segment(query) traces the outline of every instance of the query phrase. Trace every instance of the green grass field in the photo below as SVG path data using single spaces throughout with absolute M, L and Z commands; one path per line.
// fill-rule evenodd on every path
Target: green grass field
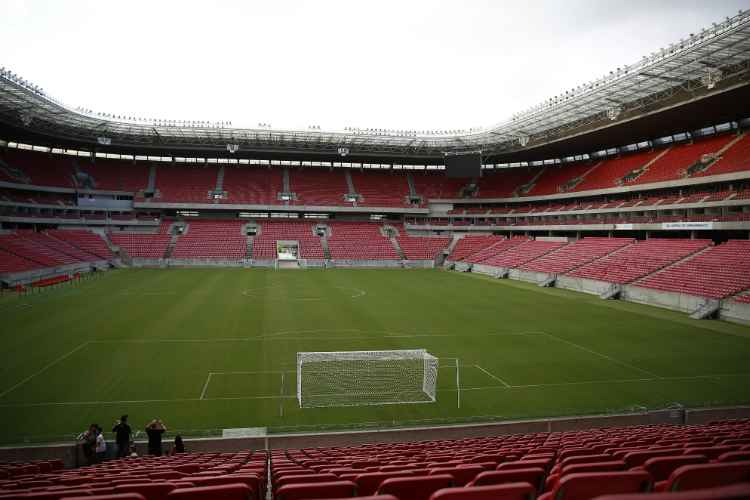
M 12 443 L 69 440 L 93 421 L 108 427 L 121 413 L 129 413 L 133 429 L 141 429 L 150 418 L 161 417 L 172 431 L 190 435 L 216 435 L 224 428 L 267 427 L 269 432 L 281 432 L 430 424 L 615 412 L 667 407 L 675 402 L 690 407 L 750 403 L 750 328 L 717 321 L 694 321 L 679 313 L 517 282 L 432 270 L 329 270 L 283 271 L 222 269 L 116 271 L 81 283 L 22 298 L 9 296 L 0 299 L 0 443 Z M 367 407 L 299 409 L 296 401 L 295 360 L 297 351 L 375 350 L 422 348 L 441 358 L 437 403 Z M 461 408 L 457 407 L 455 358 L 460 362 Z

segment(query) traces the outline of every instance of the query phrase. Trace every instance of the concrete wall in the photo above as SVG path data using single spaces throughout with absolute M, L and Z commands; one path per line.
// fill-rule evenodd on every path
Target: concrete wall
M 565 276 L 559 275 L 555 286 L 559 288 L 567 289 L 586 293 L 600 295 L 609 290 L 612 285 L 611 283 L 595 280 Z
M 728 321 L 740 323 L 750 324 L 750 304 L 740 303 L 730 300 L 723 300 L 719 314 L 719 318 Z
M 663 307 L 684 312 L 691 313 L 698 309 L 706 302 L 705 298 L 696 296 L 672 292 L 666 292 L 630 285 L 625 285 L 621 293 L 621 299 L 633 302 Z

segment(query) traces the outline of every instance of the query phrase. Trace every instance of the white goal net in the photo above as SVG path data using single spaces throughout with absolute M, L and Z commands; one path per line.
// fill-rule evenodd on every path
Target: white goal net
M 407 403 L 427 403 L 435 401 L 438 370 L 438 359 L 423 349 L 410 350 L 321 352 L 297 352 L 297 398 L 301 408 L 341 406 L 379 405 Z

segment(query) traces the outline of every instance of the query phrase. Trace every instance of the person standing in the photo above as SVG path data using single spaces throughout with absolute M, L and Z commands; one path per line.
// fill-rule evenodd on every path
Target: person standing
M 148 455 L 161 456 L 162 452 L 162 436 L 167 429 L 159 419 L 154 419 L 146 426 L 145 430 L 148 436 Z
M 180 453 L 185 453 L 185 448 L 183 440 L 180 434 L 175 436 L 174 444 L 173 448 L 171 450 L 170 455 L 174 455 Z
M 132 432 L 130 427 L 127 423 L 128 415 L 123 415 L 120 420 L 116 422 L 112 430 L 115 434 L 117 449 L 117 457 L 120 458 L 128 456 L 129 451 L 131 434 Z
M 103 435 L 103 429 L 97 425 L 96 446 L 96 461 L 99 463 L 103 462 L 106 458 L 106 451 L 107 447 L 106 442 Z
M 81 444 L 82 451 L 88 465 L 93 465 L 95 461 L 96 433 L 97 425 L 92 423 L 87 430 L 79 435 L 77 439 Z

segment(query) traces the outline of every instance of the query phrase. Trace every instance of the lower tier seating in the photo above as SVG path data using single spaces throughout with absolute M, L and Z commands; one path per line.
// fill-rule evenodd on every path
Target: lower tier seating
M 483 249 L 493 245 L 504 239 L 505 237 L 488 235 L 480 235 L 476 236 L 468 235 L 459 240 L 456 244 L 449 256 L 448 259 L 452 261 L 460 261 L 473 254 Z
M 639 286 L 667 291 L 684 293 L 718 299 L 733 295 L 750 287 L 750 241 L 742 240 L 731 240 L 725 243 L 711 248 L 697 256 L 668 269 L 650 276 L 636 283 Z
M 536 240 L 527 240 L 520 244 L 497 254 L 482 261 L 482 264 L 499 267 L 512 268 L 518 267 L 525 263 L 535 259 L 543 255 L 561 248 L 567 244 L 567 242 Z
M 709 246 L 713 243 L 709 240 L 665 239 L 650 239 L 630 245 L 603 258 L 581 267 L 568 274 L 571 276 L 604 281 L 612 283 L 622 284 L 631 283 L 637 279 L 659 270 Z
M 554 274 L 565 273 L 609 254 L 634 242 L 634 240 L 627 238 L 608 238 L 586 237 L 537 259 L 531 261 L 520 267 L 523 270 L 550 273 Z
M 400 258 L 390 240 L 381 233 L 382 226 L 378 223 L 362 222 L 330 222 L 331 236 L 327 239 L 332 259 L 351 260 L 399 260 Z
M 275 259 L 277 255 L 277 240 L 290 240 L 298 242 L 299 257 L 305 259 L 324 259 L 324 254 L 320 237 L 315 234 L 315 223 L 306 221 L 263 221 L 260 225 L 260 234 L 254 238 L 253 247 L 253 259 Z
M 172 254 L 172 258 L 183 259 L 215 259 L 237 261 L 244 259 L 247 253 L 247 237 L 241 233 L 243 221 L 192 221 L 188 224 L 187 233 L 178 238 Z

